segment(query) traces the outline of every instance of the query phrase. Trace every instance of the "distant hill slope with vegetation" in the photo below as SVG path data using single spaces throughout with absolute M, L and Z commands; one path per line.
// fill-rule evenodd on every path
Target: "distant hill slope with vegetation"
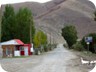
M 49 37 L 49 39 L 51 34 L 52 41 L 54 37 L 54 41 L 55 39 L 57 43 L 58 42 L 62 43 L 64 41 L 61 35 L 61 30 L 63 27 L 64 26 L 69 25 L 67 24 L 71 24 L 75 25 L 78 33 L 78 37 L 81 38 L 84 36 L 85 36 L 85 34 L 92 32 L 96 32 L 96 22 L 94 20 L 94 14 L 93 14 L 95 10 L 95 8 L 93 4 L 87 0 L 55 0 L 45 3 L 42 4 L 33 2 L 28 2 L 22 3 L 12 4 L 12 5 L 15 9 L 16 12 L 20 7 L 29 7 L 27 8 L 31 9 L 32 13 L 33 13 L 35 25 L 37 29 L 40 29 L 44 31 Z M 2 11 L 4 11 L 4 7 L 6 6 L 2 5 Z

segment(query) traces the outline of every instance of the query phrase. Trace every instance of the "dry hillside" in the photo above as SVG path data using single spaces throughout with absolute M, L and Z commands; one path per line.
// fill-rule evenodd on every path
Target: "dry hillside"
M 34 16 L 34 21 L 37 29 L 42 29 L 46 34 L 47 32 L 47 34 L 49 38 L 51 34 L 51 38 L 55 38 L 53 39 L 57 41 L 56 42 L 60 43 L 64 42 L 64 41 L 61 35 L 61 29 L 64 25 L 65 26 L 69 24 L 72 24 L 76 26 L 78 33 L 78 37 L 81 38 L 86 34 L 92 32 L 96 32 L 96 23 L 93 19 L 94 17 L 93 13 L 95 10 L 95 8 L 93 4 L 87 0 L 53 0 L 53 1 L 42 4 L 33 2 L 27 2 L 23 3 L 13 4 L 13 6 L 15 9 L 16 12 L 20 7 L 27 7 L 32 10 L 32 12 Z M 4 11 L 5 4 L 4 6 L 3 4 L 2 9 Z

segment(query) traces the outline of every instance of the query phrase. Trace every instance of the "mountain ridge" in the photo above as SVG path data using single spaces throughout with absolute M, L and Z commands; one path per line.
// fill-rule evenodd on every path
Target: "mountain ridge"
M 94 14 L 93 14 L 95 10 L 95 8 L 94 4 L 93 4 L 87 0 L 53 0 L 55 1 L 48 2 L 43 4 L 31 2 L 30 4 L 29 2 L 25 3 L 13 4 L 12 5 L 15 9 L 16 12 L 20 7 L 27 7 L 32 10 L 32 11 L 34 18 L 35 25 L 37 29 L 40 29 L 44 31 L 48 36 L 49 39 L 51 34 L 52 41 L 54 37 L 54 40 L 58 43 L 63 43 L 64 41 L 63 37 L 61 35 L 61 31 L 62 27 L 70 24 L 75 25 L 78 33 L 78 37 L 81 38 L 88 33 L 92 32 L 96 32 L 96 22 L 94 20 Z M 4 6 L 5 8 L 4 4 L 2 7 L 2 8 L 4 12 Z

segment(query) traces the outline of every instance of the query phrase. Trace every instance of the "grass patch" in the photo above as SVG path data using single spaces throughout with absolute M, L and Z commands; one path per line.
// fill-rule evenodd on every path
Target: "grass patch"
M 83 51 L 82 53 L 87 56 L 90 55 L 96 55 L 92 53 L 93 52 L 87 51 Z

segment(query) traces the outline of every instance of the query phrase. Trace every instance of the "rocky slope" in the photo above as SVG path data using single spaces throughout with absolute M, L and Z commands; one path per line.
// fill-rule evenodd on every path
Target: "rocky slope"
M 69 24 L 71 24 L 75 25 L 78 32 L 78 37 L 81 38 L 86 34 L 92 32 L 96 32 L 96 23 L 93 19 L 94 17 L 93 13 L 95 10 L 95 8 L 93 4 L 87 0 L 53 0 L 53 1 L 42 4 L 33 2 L 28 2 L 16 4 L 13 4 L 13 8 L 14 7 L 16 11 L 21 7 L 27 7 L 32 10 L 33 15 L 34 17 L 34 21 L 37 29 L 41 29 L 46 33 L 47 33 L 49 39 L 51 34 L 52 41 L 54 39 L 56 42 L 60 43 L 64 42 L 64 41 L 61 35 L 61 29 L 64 25 L 65 26 Z M 2 11 L 4 11 L 4 4 L 2 7 Z
M 57 38 L 57 42 L 58 40 L 62 41 L 62 38 L 60 37 L 61 29 L 62 27 L 68 25 L 68 24 L 72 24 L 76 26 L 78 33 L 78 37 L 81 38 L 88 33 L 92 32 L 96 32 L 96 23 L 93 19 L 94 17 L 93 13 L 95 9 L 93 4 L 90 2 L 86 0 L 67 0 L 58 5 L 54 7 L 50 10 L 49 11 L 49 12 L 44 14 L 44 17 L 42 14 L 41 18 L 39 15 L 39 19 L 36 19 L 37 25 L 38 23 L 40 24 L 36 26 L 42 25 L 41 26 L 43 27 L 41 28 L 45 30 L 43 31 L 46 31 L 45 26 L 50 30 L 47 30 L 48 31 L 50 32 L 51 31 L 56 38 Z M 57 36 L 59 37 L 56 37 Z

